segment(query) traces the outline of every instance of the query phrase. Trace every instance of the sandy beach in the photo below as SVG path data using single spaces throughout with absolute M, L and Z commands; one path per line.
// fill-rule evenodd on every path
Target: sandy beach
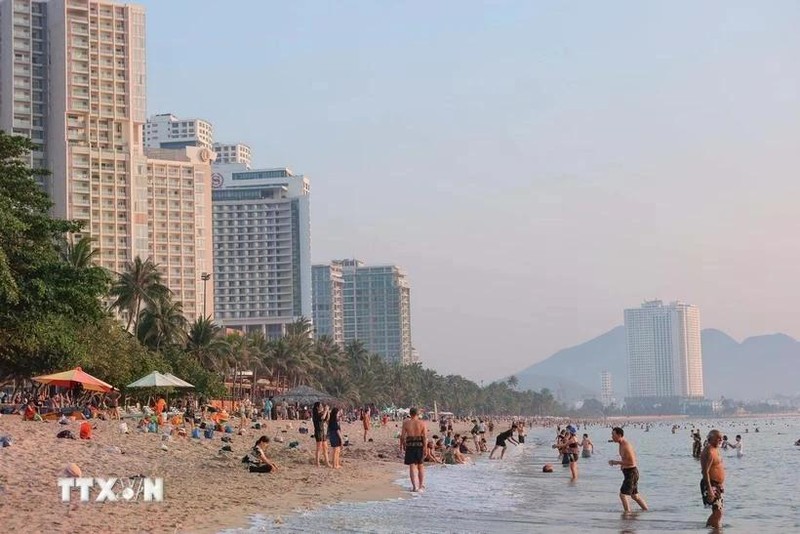
M 59 531 L 130 532 L 216 532 L 225 528 L 246 526 L 253 513 L 275 518 L 337 502 L 379 500 L 399 497 L 407 493 L 393 482 L 404 473 L 395 436 L 399 429 L 394 422 L 371 430 L 372 443 L 363 443 L 360 422 L 342 426 L 353 445 L 343 448 L 341 471 L 315 466 L 313 433 L 299 434 L 300 421 L 270 421 L 261 430 L 247 429 L 244 436 L 232 435 L 231 453 L 220 453 L 222 433 L 217 432 L 213 439 L 173 438 L 165 452 L 160 434 L 135 432 L 121 434 L 117 421 L 98 421 L 91 440 L 57 439 L 56 434 L 66 428 L 78 435 L 79 421 L 65 426 L 54 422 L 23 422 L 19 415 L 0 415 L 0 436 L 12 436 L 13 444 L 0 450 L 0 512 L 6 530 L 33 532 Z M 63 503 L 57 481 L 70 463 L 78 464 L 84 477 L 127 477 L 138 474 L 164 478 L 164 501 L 160 503 L 135 501 L 101 502 L 79 502 L 79 489 L 74 489 L 70 503 Z M 280 467 L 277 473 L 257 474 L 248 472 L 240 460 L 262 433 L 272 438 L 282 436 L 286 442 L 269 444 L 268 454 Z M 300 449 L 289 449 L 288 442 L 300 441 Z M 100 491 L 94 487 L 92 498 Z

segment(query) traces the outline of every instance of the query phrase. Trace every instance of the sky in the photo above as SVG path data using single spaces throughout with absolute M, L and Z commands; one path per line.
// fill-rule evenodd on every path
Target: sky
M 622 323 L 623 310 L 649 299 L 680 300 L 700 306 L 702 327 L 718 328 L 737 338 L 780 331 L 800 338 L 796 309 L 800 298 L 800 149 L 800 3 L 789 1 L 560 2 L 390 1 L 142 0 L 147 9 L 148 112 L 211 120 L 216 141 L 249 143 L 256 168 L 285 166 L 312 179 L 312 258 L 316 264 L 346 257 L 405 267 L 412 289 L 412 338 L 425 366 L 487 382 L 515 373 L 565 347 L 579 344 Z

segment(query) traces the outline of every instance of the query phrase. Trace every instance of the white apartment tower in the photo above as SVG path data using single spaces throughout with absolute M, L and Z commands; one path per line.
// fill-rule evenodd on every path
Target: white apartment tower
M 613 391 L 612 376 L 609 371 L 603 371 L 601 374 L 601 401 L 604 407 L 609 407 L 613 402 Z
M 45 166 L 51 173 L 45 185 L 53 203 L 54 216 L 83 222 L 83 234 L 92 236 L 99 251 L 98 264 L 114 272 L 122 272 L 134 257 L 167 258 L 165 276 L 189 318 L 198 314 L 197 272 L 210 267 L 210 166 L 213 152 L 198 149 L 158 154 L 156 160 L 148 160 L 142 145 L 146 113 L 145 14 L 141 6 L 119 4 L 110 0 L 0 0 L 0 128 L 30 137 L 39 148 L 32 154 L 32 164 Z M 158 240 L 166 229 L 167 241 Z
M 213 128 L 210 122 L 200 119 L 181 119 L 169 113 L 151 116 L 146 122 L 144 134 L 144 146 L 148 148 L 179 149 L 187 147 L 213 148 Z
M 380 355 L 392 363 L 412 364 L 420 359 L 412 346 L 411 329 L 410 285 L 405 271 L 394 265 L 379 265 L 369 266 L 356 259 L 335 260 L 327 265 L 314 265 L 314 279 L 315 305 L 313 318 L 318 335 L 338 336 L 338 310 L 341 310 L 341 322 L 342 336 L 345 343 L 357 340 L 363 342 L 366 350 Z
M 624 310 L 626 332 L 629 378 L 629 396 L 634 398 L 663 397 L 700 398 L 704 396 L 699 310 L 696 306 L 677 302 L 665 305 L 659 300 L 645 302 L 640 308 Z
M 231 144 L 213 143 L 213 149 L 217 156 L 216 164 L 243 164 L 248 170 L 251 166 L 251 149 L 248 145 L 240 143 Z
M 45 1 L 15 1 L 7 0 L 0 2 L 0 130 L 30 138 L 36 147 L 31 154 L 31 165 L 35 168 L 47 168 L 46 139 L 48 108 L 47 30 L 46 7 Z M 41 185 L 49 190 L 49 183 L 42 178 Z
M 212 180 L 213 189 L 214 279 L 216 316 L 223 326 L 247 332 L 259 331 L 269 338 L 281 337 L 285 332 L 287 325 L 301 317 L 312 318 L 310 244 L 309 179 L 286 168 L 250 170 L 243 164 L 233 165 L 215 165 Z
M 329 336 L 335 343 L 344 346 L 344 322 L 343 301 L 344 281 L 341 264 L 312 265 L 312 315 L 316 337 Z

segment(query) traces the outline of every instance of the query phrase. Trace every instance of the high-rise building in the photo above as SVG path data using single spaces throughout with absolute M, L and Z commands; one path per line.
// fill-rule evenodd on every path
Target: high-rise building
M 603 371 L 601 374 L 601 401 L 604 407 L 609 407 L 613 402 L 613 391 L 612 376 L 609 371 Z
M 343 323 L 343 338 L 346 343 L 355 340 L 362 341 L 367 350 L 378 354 L 390 361 L 408 364 L 414 362 L 411 333 L 410 288 L 404 271 L 393 265 L 366 266 L 363 262 L 354 259 L 331 262 L 331 270 L 340 269 L 343 282 L 342 299 Z M 322 273 L 325 266 L 317 266 L 318 272 Z M 325 317 L 320 315 L 319 319 L 324 323 Z M 323 291 L 332 293 L 323 285 Z
M 624 314 L 626 331 L 629 378 L 629 396 L 633 398 L 646 398 L 650 397 L 665 398 L 669 397 L 702 398 L 704 394 L 699 314 L 697 306 L 676 302 L 666 305 L 658 300 L 646 302 L 639 308 L 625 310 Z
M 316 337 L 327 336 L 332 338 L 334 342 L 340 345 L 344 345 L 344 323 L 343 300 L 344 280 L 341 265 L 335 262 L 327 265 L 312 265 L 312 314 Z
M 216 317 L 226 327 L 249 332 L 260 331 L 270 338 L 284 335 L 286 325 L 301 317 L 312 318 L 310 244 L 309 179 L 286 168 L 250 170 L 243 164 L 233 165 L 214 165 L 212 180 L 213 191 L 214 279 Z
M 189 147 L 178 150 L 160 149 L 146 150 L 148 184 L 147 191 L 149 256 L 158 264 L 162 271 L 165 283 L 174 293 L 175 300 L 182 302 L 184 315 L 190 319 L 214 315 L 214 288 L 202 280 L 203 273 L 211 272 L 213 267 L 212 220 L 210 177 L 211 173 L 210 150 L 206 148 Z
M 36 147 L 32 152 L 30 162 L 34 168 L 43 169 L 47 167 L 46 140 L 48 113 L 48 37 L 45 1 L 15 1 L 7 0 L 0 2 L 0 130 L 30 138 Z M 49 190 L 46 178 L 40 178 L 41 185 Z
M 210 268 L 211 237 L 209 216 L 211 207 L 210 164 L 213 153 L 207 149 L 186 149 L 182 152 L 159 152 L 149 161 L 143 149 L 143 137 L 146 113 L 145 12 L 141 6 L 120 4 L 109 0 L 0 0 L 0 128 L 30 137 L 38 149 L 32 153 L 32 163 L 52 172 L 44 185 L 54 203 L 53 215 L 83 223 L 81 234 L 91 236 L 99 252 L 96 263 L 114 272 L 122 272 L 135 257 L 167 258 L 162 268 L 176 299 L 182 301 L 187 317 L 198 315 L 198 272 Z
M 245 144 L 239 143 L 232 144 L 214 143 L 213 149 L 217 156 L 216 161 L 217 164 L 243 164 L 248 170 L 251 165 L 251 150 L 249 146 Z
M 146 121 L 144 135 L 144 147 L 149 148 L 178 149 L 189 147 L 213 148 L 213 128 L 210 122 L 200 119 L 181 119 L 169 113 L 152 116 Z

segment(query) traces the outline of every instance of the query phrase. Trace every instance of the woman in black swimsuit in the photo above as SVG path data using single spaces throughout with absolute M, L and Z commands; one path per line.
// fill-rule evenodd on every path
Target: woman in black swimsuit
M 578 477 L 578 471 L 577 462 L 578 462 L 580 446 L 576 436 L 576 431 L 575 427 L 569 426 L 568 429 L 569 435 L 566 441 L 566 454 L 569 459 L 569 464 L 572 480 L 576 480 Z

